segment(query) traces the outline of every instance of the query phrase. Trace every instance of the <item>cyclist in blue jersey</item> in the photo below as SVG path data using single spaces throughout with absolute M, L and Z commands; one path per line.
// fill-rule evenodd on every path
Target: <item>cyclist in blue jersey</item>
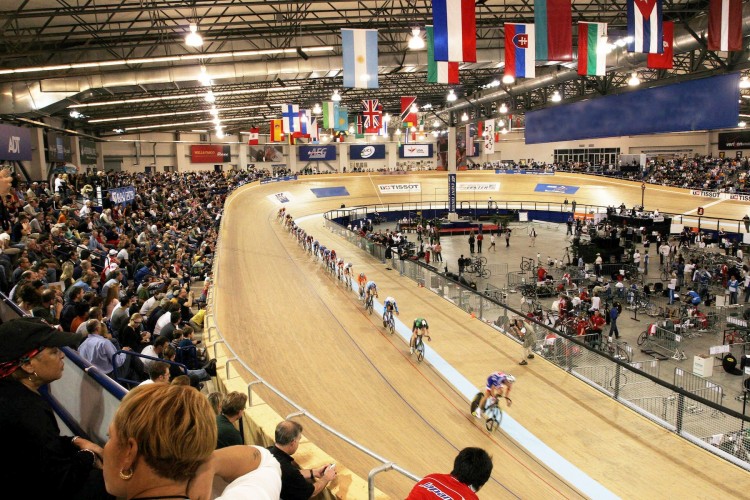
M 490 374 L 487 380 L 485 389 L 478 406 L 474 413 L 477 417 L 481 418 L 485 403 L 490 396 L 497 398 L 504 398 L 509 407 L 513 402 L 509 399 L 509 394 L 511 390 L 512 386 L 515 381 L 515 377 L 509 374 L 506 374 L 498 371 Z
M 394 310 L 397 316 L 399 312 L 396 301 L 393 297 L 389 296 L 385 299 L 384 303 L 383 326 L 386 327 L 388 322 L 389 316 L 392 316 Z

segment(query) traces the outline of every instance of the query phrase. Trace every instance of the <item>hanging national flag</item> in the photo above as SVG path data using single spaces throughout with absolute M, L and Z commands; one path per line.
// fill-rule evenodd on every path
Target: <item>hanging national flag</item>
M 532 24 L 521 24 L 505 23 L 505 61 L 504 74 L 518 78 L 522 77 L 527 78 L 535 78 L 535 26 Z
M 363 107 L 364 125 L 366 133 L 378 133 L 382 118 L 382 112 L 380 109 L 378 98 L 371 100 L 362 100 Z
M 349 127 L 348 118 L 348 108 L 339 106 L 337 114 L 337 123 L 335 129 L 338 131 L 344 132 L 348 131 L 348 125 Z
M 535 53 L 536 60 L 545 61 L 572 61 L 572 25 L 571 0 L 534 0 Z
M 344 87 L 351 88 L 378 88 L 378 31 L 363 29 L 342 29 L 343 81 Z
M 311 142 L 316 143 L 320 142 L 319 141 L 319 131 L 318 120 L 317 118 L 313 118 L 311 123 L 309 126 L 309 134 Z
M 433 26 L 426 26 L 427 40 L 427 59 L 428 63 L 427 72 L 427 83 L 455 84 L 459 83 L 459 62 L 436 61 L 434 57 L 434 41 Z
M 250 128 L 249 133 L 248 141 L 248 145 L 258 145 L 259 143 L 259 128 Z
M 383 136 L 387 136 L 388 134 L 388 119 L 386 119 L 386 115 L 383 115 L 383 107 L 381 103 L 379 106 L 379 112 L 380 110 L 382 116 L 381 121 L 381 126 L 378 132 L 378 135 Z
M 364 131 L 363 120 L 361 115 L 357 115 L 356 120 L 356 137 L 357 135 L 359 139 L 364 137 Z
M 598 23 L 578 22 L 578 74 L 586 76 L 605 76 L 606 72 L 607 40 L 607 23 Z
M 417 111 L 412 111 L 412 106 L 416 106 L 416 96 L 401 96 L 401 110 L 400 119 L 402 123 L 406 126 L 411 126 L 417 124 Z
M 494 154 L 495 150 L 494 145 L 495 141 L 494 132 L 494 118 L 489 120 L 485 120 L 484 125 L 485 132 L 484 143 L 484 154 Z
M 674 23 L 673 21 L 664 21 L 663 26 L 663 54 L 648 54 L 647 59 L 647 67 L 654 69 L 673 69 L 673 45 Z
M 339 104 L 336 102 L 330 101 L 332 102 L 324 102 L 322 107 L 323 117 L 323 128 L 326 129 L 336 128 L 338 114 Z
M 742 51 L 743 27 L 744 22 L 743 15 L 742 0 L 710 0 L 709 8 L 708 31 L 708 49 L 720 51 Z
M 467 62 L 476 62 L 476 23 L 475 0 L 432 0 L 434 35 L 434 58 L 438 61 Z
M 270 142 L 280 142 L 284 140 L 283 135 L 283 122 L 280 118 L 271 120 L 270 133 Z
M 284 104 L 282 107 L 283 131 L 286 135 L 300 130 L 299 111 L 299 105 L 293 104 Z
M 299 110 L 299 118 L 300 126 L 299 131 L 304 135 L 309 135 L 309 126 L 312 120 L 311 114 L 311 110 Z
M 632 41 L 628 43 L 627 48 L 628 52 L 649 53 L 663 53 L 662 12 L 662 0 L 627 0 L 628 30 L 628 35 Z

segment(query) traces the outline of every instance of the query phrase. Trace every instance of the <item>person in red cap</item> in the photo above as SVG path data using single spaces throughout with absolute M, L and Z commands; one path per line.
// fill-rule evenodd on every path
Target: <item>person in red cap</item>
M 40 388 L 62 378 L 64 367 L 62 346 L 78 346 L 83 339 L 82 335 L 59 331 L 40 319 L 23 317 L 0 324 L 0 440 L 5 450 L 12 450 L 12 459 L 5 462 L 1 476 L 6 477 L 5 487 L 11 489 L 33 486 L 33 496 L 39 498 L 114 498 L 106 493 L 101 472 L 102 448 L 94 443 L 78 436 L 61 436 L 52 407 L 40 393 Z

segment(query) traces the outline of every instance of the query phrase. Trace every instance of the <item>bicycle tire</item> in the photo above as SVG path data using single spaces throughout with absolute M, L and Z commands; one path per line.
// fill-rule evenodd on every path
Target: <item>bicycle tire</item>
M 485 420 L 485 427 L 489 432 L 493 432 L 494 429 L 500 427 L 502 421 L 503 413 L 499 406 L 493 409 L 494 416 Z
M 421 362 L 424 358 L 424 351 L 425 349 L 424 344 L 422 341 L 418 342 L 416 347 L 415 349 L 417 356 L 417 361 L 421 363 Z
M 389 331 L 391 335 L 393 335 L 395 331 L 395 323 L 393 319 L 390 319 L 388 323 Z
M 487 258 L 483 256 L 479 256 L 481 257 L 477 257 L 477 259 L 482 265 L 486 265 L 487 263 Z
M 629 363 L 631 362 L 630 354 L 629 354 L 628 350 L 623 347 L 624 346 L 617 345 L 616 348 L 616 356 L 618 359 L 622 359 Z
M 474 413 L 478 407 L 480 402 L 483 395 L 483 393 L 482 392 L 478 392 L 474 397 L 471 402 L 470 407 L 470 413 Z
M 485 268 L 483 268 L 479 274 L 479 277 L 484 278 L 489 278 L 491 274 L 491 271 Z
M 644 344 L 647 336 L 647 332 L 645 331 L 640 333 L 637 339 L 637 345 L 639 345 L 639 346 Z

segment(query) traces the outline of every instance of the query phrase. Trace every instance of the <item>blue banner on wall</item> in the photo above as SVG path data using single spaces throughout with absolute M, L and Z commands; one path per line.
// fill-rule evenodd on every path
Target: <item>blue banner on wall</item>
M 399 147 L 399 158 L 433 158 L 433 144 L 429 143 L 430 144 L 404 144 Z
M 535 192 L 549 193 L 564 194 L 574 194 L 578 191 L 579 187 L 577 186 L 560 185 L 544 184 L 536 184 Z
M 111 196 L 112 202 L 116 204 L 128 204 L 132 203 L 135 197 L 135 189 L 132 185 L 127 187 L 109 189 L 108 191 Z
M 349 151 L 350 160 L 368 160 L 385 159 L 386 155 L 386 148 L 384 144 L 378 144 L 376 145 L 351 145 Z
M 291 176 L 275 177 L 269 178 L 265 178 L 260 181 L 260 184 L 264 184 L 277 182 L 288 181 L 297 180 L 297 175 L 289 175 Z
M 456 173 L 451 173 L 448 177 L 448 189 L 449 211 L 451 213 L 455 213 L 456 209 L 456 194 L 457 190 L 456 179 Z
M 344 196 L 350 196 L 345 186 L 339 186 L 341 187 L 319 188 L 311 188 L 311 190 L 317 198 L 333 197 Z
M 739 72 L 614 95 L 601 97 L 526 113 L 525 143 L 529 144 L 603 137 L 717 129 L 736 127 L 739 113 Z M 565 124 L 576 124 L 573 126 L 561 126 Z
M 32 158 L 31 138 L 30 129 L 6 125 L 0 125 L 0 160 L 19 161 L 30 161 Z
M 336 159 L 336 145 L 304 145 L 299 147 L 299 159 L 303 161 L 328 161 Z

